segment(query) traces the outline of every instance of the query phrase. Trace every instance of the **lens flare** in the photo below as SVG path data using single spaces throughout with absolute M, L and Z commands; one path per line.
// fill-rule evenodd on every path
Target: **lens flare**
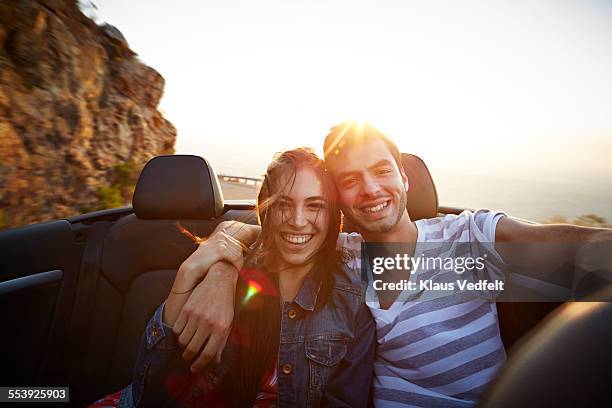
M 278 297 L 279 293 L 277 288 L 277 284 L 266 274 L 257 269 L 247 268 L 242 268 L 239 272 L 241 280 L 246 283 L 247 292 L 242 301 L 243 305 L 249 302 L 255 295 L 259 295 L 273 297 Z
M 252 298 L 262 290 L 262 286 L 257 282 L 249 279 L 248 284 L 248 289 L 246 294 L 242 301 L 243 304 L 245 304 Z

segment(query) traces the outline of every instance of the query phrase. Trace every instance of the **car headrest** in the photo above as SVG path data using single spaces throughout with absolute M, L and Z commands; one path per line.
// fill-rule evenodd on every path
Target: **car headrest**
M 436 217 L 438 212 L 438 198 L 436 189 L 433 180 L 429 171 L 422 159 L 413 154 L 401 153 L 401 159 L 403 167 L 408 179 L 409 187 L 407 194 L 407 207 L 408 213 L 413 221 L 421 219 L 432 218 Z
M 224 202 L 219 182 L 212 168 L 206 160 L 201 157 L 192 155 L 169 155 L 155 157 L 148 162 L 143 169 L 138 180 L 133 197 L 132 204 L 136 216 L 141 219 L 210 219 L 223 215 Z

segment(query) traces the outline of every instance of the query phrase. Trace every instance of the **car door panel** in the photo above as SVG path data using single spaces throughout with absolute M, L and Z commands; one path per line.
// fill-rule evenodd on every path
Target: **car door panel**
M 15 385 L 48 385 L 58 379 L 54 373 L 64 354 L 63 344 L 72 309 L 72 302 L 77 281 L 81 254 L 86 237 L 86 228 L 73 227 L 66 219 L 2 232 L 0 236 L 0 308 L 3 312 L 0 316 L 0 323 L 4 329 L 2 334 L 3 368 L 0 378 L 1 383 Z

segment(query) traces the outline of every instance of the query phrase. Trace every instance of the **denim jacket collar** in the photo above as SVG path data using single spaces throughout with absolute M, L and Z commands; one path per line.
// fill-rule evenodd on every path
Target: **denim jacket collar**
M 317 300 L 322 284 L 321 280 L 316 278 L 317 274 L 315 272 L 313 267 L 306 276 L 294 299 L 295 303 L 305 310 L 314 311 Z M 270 273 L 258 259 L 253 260 L 251 260 L 253 268 L 258 269 L 267 274 Z
M 294 300 L 294 302 L 300 306 L 303 310 L 313 311 L 315 307 L 318 295 L 320 291 L 322 285 L 321 281 L 314 278 L 314 271 L 310 271 L 305 278 Z

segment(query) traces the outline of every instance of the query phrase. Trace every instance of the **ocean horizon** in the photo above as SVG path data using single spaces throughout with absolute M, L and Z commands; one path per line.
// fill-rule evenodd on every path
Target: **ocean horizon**
M 555 217 L 561 217 L 569 221 L 586 214 L 595 214 L 606 219 L 608 223 L 612 223 L 612 184 L 610 179 L 591 179 L 567 181 L 565 182 L 533 179 L 529 180 L 489 174 L 465 174 L 458 172 L 437 172 L 432 175 L 435 183 L 440 205 L 445 206 L 476 209 L 483 208 L 505 212 L 509 215 L 528 220 L 539 222 Z M 245 177 L 262 177 L 264 167 L 255 163 L 220 160 L 210 159 L 217 173 Z M 255 199 L 256 190 L 244 189 L 245 196 L 238 198 Z

